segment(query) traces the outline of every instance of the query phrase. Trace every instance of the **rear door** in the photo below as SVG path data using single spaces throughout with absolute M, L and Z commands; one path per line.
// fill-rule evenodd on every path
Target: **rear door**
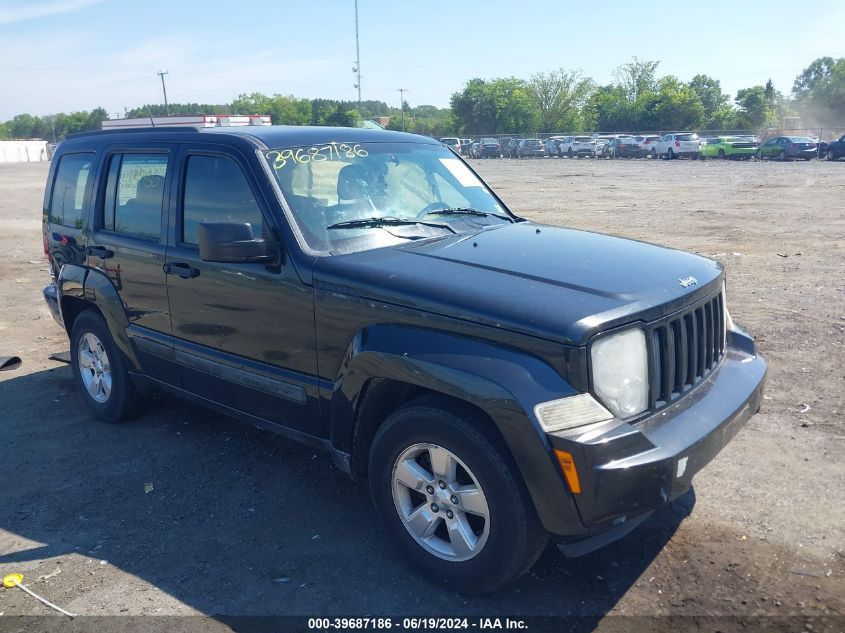
M 230 147 L 213 145 L 193 147 L 185 145 L 181 149 L 178 161 L 179 184 L 173 197 L 169 247 L 167 255 L 167 281 L 176 353 L 185 389 L 211 402 L 313 435 L 319 435 L 316 350 L 312 289 L 301 282 L 292 264 L 284 259 L 268 206 L 245 159 Z M 250 223 L 255 237 L 264 237 L 275 249 L 277 260 L 272 263 L 223 263 L 202 261 L 198 247 L 198 228 L 201 222 L 227 222 Z
M 91 235 L 86 249 L 88 266 L 98 270 L 108 277 L 120 296 L 129 322 L 128 334 L 133 341 L 144 369 L 153 377 L 172 384 L 178 384 L 178 375 L 172 362 L 171 328 L 166 279 L 163 269 L 166 253 L 167 206 L 172 182 L 175 145 L 157 142 L 124 144 L 109 147 L 105 150 L 103 167 L 106 177 L 102 178 Z

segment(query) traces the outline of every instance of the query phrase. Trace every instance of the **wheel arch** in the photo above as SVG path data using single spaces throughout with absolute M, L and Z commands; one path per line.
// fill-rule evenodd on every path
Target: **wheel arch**
M 349 472 L 355 478 L 366 478 L 369 452 L 373 437 L 389 415 L 406 403 L 425 395 L 437 397 L 440 401 L 476 414 L 487 432 L 501 440 L 516 464 L 542 522 L 550 532 L 579 533 L 582 529 L 575 505 L 556 462 L 548 439 L 533 416 L 533 404 L 577 393 L 552 368 L 539 359 L 514 350 L 504 349 L 494 344 L 444 333 L 401 326 L 373 326 L 359 333 L 351 343 L 329 402 L 331 443 L 336 450 L 349 454 Z
M 60 270 L 56 281 L 60 311 L 66 332 L 70 336 L 75 319 L 85 310 L 96 311 L 104 321 L 115 344 L 127 360 L 130 370 L 140 370 L 141 367 L 126 331 L 129 324 L 120 296 L 109 278 L 101 272 L 80 266 L 66 264 Z

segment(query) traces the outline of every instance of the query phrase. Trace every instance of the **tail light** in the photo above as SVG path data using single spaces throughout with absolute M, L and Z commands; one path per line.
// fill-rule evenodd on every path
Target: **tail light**
M 676 147 L 680 147 L 681 145 L 679 140 L 675 140 L 675 142 L 674 143 Z

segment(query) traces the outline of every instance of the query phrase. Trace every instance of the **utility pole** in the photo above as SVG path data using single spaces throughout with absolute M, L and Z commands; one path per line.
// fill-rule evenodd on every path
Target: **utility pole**
M 410 92 L 408 89 L 400 88 L 398 90 L 400 93 L 400 106 L 402 125 L 402 131 L 405 132 L 405 117 L 404 102 L 405 104 L 404 96 L 404 92 Z
M 168 71 L 160 71 L 156 74 L 159 75 L 161 79 L 162 86 L 166 111 L 166 114 L 169 115 L 169 107 L 167 99 L 166 89 L 164 76 L 170 72 Z
M 356 82 L 353 86 L 357 89 L 358 97 L 358 112 L 361 113 L 362 109 L 361 69 L 360 60 L 358 13 L 358 0 L 354 0 L 355 18 L 355 31 L 356 53 L 356 60 L 353 68 L 353 72 L 356 73 Z

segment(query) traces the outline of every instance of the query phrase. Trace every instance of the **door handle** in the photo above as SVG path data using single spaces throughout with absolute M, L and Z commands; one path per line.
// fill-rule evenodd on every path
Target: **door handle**
M 178 263 L 168 263 L 164 264 L 163 269 L 166 274 L 173 274 L 185 279 L 197 278 L 200 274 L 200 270 L 191 266 L 186 263 L 176 262 Z
M 107 248 L 99 246 L 88 246 L 86 249 L 86 254 L 90 256 L 98 257 L 102 259 L 106 259 L 110 258 L 114 256 L 114 252 Z

